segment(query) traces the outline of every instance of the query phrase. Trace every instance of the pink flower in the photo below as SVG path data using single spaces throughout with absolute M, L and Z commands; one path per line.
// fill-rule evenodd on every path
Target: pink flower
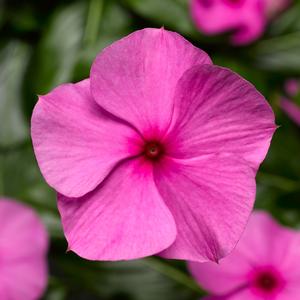
M 59 193 L 58 205 L 69 248 L 82 257 L 94 260 L 109 260 L 134 259 L 159 253 L 166 258 L 189 259 L 198 261 L 217 260 L 229 253 L 238 241 L 252 209 L 255 196 L 255 173 L 266 154 L 275 128 L 273 111 L 263 97 L 253 86 L 233 72 L 213 65 L 207 54 L 193 46 L 178 34 L 160 29 L 145 29 L 133 33 L 103 50 L 97 57 L 91 69 L 90 79 L 74 84 L 64 84 L 39 99 L 32 116 L 32 139 L 39 166 L 47 182 Z
M 295 78 L 296 79 L 289 79 L 285 81 L 284 87 L 286 94 L 290 97 L 296 97 L 300 90 L 300 85 L 299 80 Z
M 232 32 L 231 41 L 233 44 L 240 45 L 248 44 L 259 38 L 263 33 L 269 19 L 287 7 L 291 1 L 289 0 L 191 0 L 191 13 L 197 27 L 204 33 L 208 35 L 220 34 L 221 33 Z
M 291 229 L 286 228 L 280 225 L 269 215 L 263 212 L 256 212 L 252 216 L 246 230 L 236 248 L 229 256 L 220 261 L 219 265 L 209 262 L 201 264 L 193 262 L 189 262 L 189 268 L 193 275 L 200 285 L 210 292 L 217 295 L 207 299 L 214 300 L 236 300 L 283 299 L 281 300 L 298 299 L 300 294 L 300 270 L 299 266 L 300 258 L 300 233 Z
M 8 199 L 0 198 L 0 300 L 36 300 L 40 298 L 46 288 L 47 280 L 47 260 L 46 258 L 48 246 L 48 239 L 46 230 L 34 211 L 24 205 Z
M 295 104 L 293 100 L 286 97 L 282 97 L 280 100 L 280 106 L 281 108 L 290 118 L 292 120 L 298 125 L 300 126 L 300 107 L 296 104 Z M 285 82 L 285 91 L 288 96 L 288 97 L 293 98 L 299 94 L 300 88 L 299 80 L 295 79 L 290 79 Z
M 300 107 L 294 103 L 293 102 L 293 101 L 283 97 L 280 101 L 280 105 L 282 110 L 288 115 L 290 119 L 294 121 L 296 124 L 300 126 Z

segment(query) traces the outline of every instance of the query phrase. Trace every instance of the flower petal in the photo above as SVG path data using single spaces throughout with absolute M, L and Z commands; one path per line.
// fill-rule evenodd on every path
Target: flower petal
M 166 130 L 171 118 L 171 114 L 173 107 L 173 96 L 175 91 L 175 87 L 178 80 L 186 70 L 195 65 L 202 64 L 210 64 L 211 60 L 206 53 L 195 47 L 178 34 L 173 32 L 167 31 L 163 29 L 146 29 L 135 32 L 106 48 L 98 55 L 91 69 L 91 87 L 93 96 L 98 104 L 113 114 L 131 123 L 145 135 L 147 135 L 147 131 L 156 131 L 158 132 Z
M 203 298 L 206 300 L 262 300 L 261 297 L 255 295 L 248 289 L 242 289 L 244 290 L 240 290 L 228 295 L 222 296 L 223 295 L 217 296 L 210 296 Z
M 248 82 L 229 70 L 215 66 L 204 65 L 193 68 L 186 72 L 179 82 L 175 99 L 174 122 L 166 141 L 171 156 L 178 158 L 188 158 L 208 154 L 228 152 L 247 160 L 253 168 L 257 169 L 267 153 L 275 128 L 273 111 L 262 95 Z
M 75 84 L 63 84 L 45 96 L 41 96 L 33 112 L 31 133 L 35 152 L 41 171 L 50 186 L 59 192 L 70 197 L 79 197 L 94 189 L 106 176 L 120 160 L 136 154 L 140 137 L 132 128 L 111 118 L 96 104 L 90 95 L 90 86 L 88 79 Z
M 191 12 L 196 25 L 203 32 L 208 35 L 221 33 L 232 32 L 232 43 L 240 45 L 252 42 L 261 36 L 265 28 L 266 20 L 263 3 L 259 0 L 246 0 L 235 3 L 231 1 L 195 0 L 191 0 Z
M 239 239 L 244 229 L 253 206 L 255 195 L 255 183 L 253 170 L 241 161 L 230 155 L 208 155 L 196 159 L 184 160 L 167 159 L 155 168 L 155 181 L 162 196 L 174 217 L 177 227 L 177 238 L 173 244 L 160 255 L 164 257 L 203 262 L 208 261 L 217 261 L 232 251 Z
M 58 206 L 61 214 L 64 231 L 69 244 L 69 249 L 75 252 L 82 257 L 93 260 L 114 260 L 133 259 L 155 254 L 166 248 L 174 241 L 176 234 L 176 227 L 173 217 L 161 198 L 153 181 L 152 166 L 148 161 L 141 158 L 125 162 L 121 165 L 94 191 L 79 199 L 71 199 L 59 194 L 58 201 Z
M 292 229 L 284 227 L 276 222 L 267 212 L 257 211 L 251 217 L 249 223 L 240 243 L 235 251 L 228 259 L 238 255 L 243 256 L 244 260 L 249 262 L 247 263 L 252 266 L 256 264 L 276 266 L 276 267 L 281 273 L 292 277 L 293 276 L 292 270 L 296 268 L 297 263 L 300 258 L 299 247 L 300 249 L 300 233 Z M 298 273 L 300 276 L 300 270 Z
M 9 299 L 13 300 L 26 299 L 39 299 L 43 292 L 47 284 L 47 276 L 48 278 L 47 265 L 48 235 L 42 223 L 31 209 L 23 205 L 12 200 L 2 198 L 0 201 L 0 218 L 1 222 L 0 233 L 0 264 L 1 268 L 0 277 L 0 295 L 1 299 Z
M 33 259 L 24 259 L 14 264 L 7 266 L 1 267 L 1 276 L 0 274 L 1 283 L 4 287 L 4 291 L 3 294 L 7 296 L 1 299 L 5 300 L 7 299 L 11 300 L 30 299 L 40 299 L 46 289 L 48 273 L 46 259 L 45 257 L 37 257 Z M 1 291 L 0 294 L 1 297 Z
M 16 259 L 45 255 L 48 248 L 48 236 L 44 226 L 33 210 L 18 202 L 8 199 L 0 198 L 0 218 L 1 222 L 0 231 L 0 261 L 7 263 L 13 262 Z
M 250 274 L 256 269 L 262 267 L 270 266 L 276 269 L 283 277 L 286 282 L 283 292 L 288 294 L 294 290 L 299 290 L 300 274 L 298 265 L 299 257 L 300 234 L 294 230 L 286 228 L 280 225 L 268 214 L 264 212 L 255 212 L 252 215 L 245 231 L 237 246 L 232 253 L 220 261 L 219 265 L 209 262 L 201 264 L 193 262 L 189 262 L 189 268 L 194 277 L 202 287 L 212 293 L 219 295 L 224 295 L 239 290 L 249 284 L 250 278 Z M 255 292 L 249 289 L 249 293 L 255 298 Z M 235 298 L 228 297 L 230 300 Z

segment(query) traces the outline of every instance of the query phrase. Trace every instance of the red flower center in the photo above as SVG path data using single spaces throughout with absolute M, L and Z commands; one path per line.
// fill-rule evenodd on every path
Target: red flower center
M 145 144 L 144 151 L 145 156 L 149 159 L 153 160 L 157 160 L 162 156 L 163 152 L 164 152 L 163 147 L 159 142 L 154 141 L 150 141 Z
M 251 275 L 251 285 L 253 292 L 259 295 L 265 296 L 272 295 L 276 295 L 283 289 L 285 285 L 285 281 L 281 274 L 275 268 L 271 267 L 266 267 L 255 270 Z
M 278 288 L 278 281 L 275 275 L 270 272 L 263 272 L 259 274 L 258 274 L 254 281 L 254 286 L 255 284 L 256 288 L 267 292 L 270 292 Z

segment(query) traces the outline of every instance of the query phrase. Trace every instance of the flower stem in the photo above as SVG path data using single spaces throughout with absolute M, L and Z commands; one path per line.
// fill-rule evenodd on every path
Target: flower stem
M 157 258 L 153 257 L 152 257 L 142 260 L 143 263 L 152 269 L 164 275 L 194 291 L 195 292 L 200 295 L 204 295 L 205 294 L 192 278 L 187 275 L 183 272 L 172 266 L 168 264 L 163 262 Z
M 98 31 L 102 13 L 103 9 L 103 0 L 90 0 L 90 1 L 87 18 L 85 31 L 83 40 L 84 44 L 88 47 L 94 45 L 97 40 Z

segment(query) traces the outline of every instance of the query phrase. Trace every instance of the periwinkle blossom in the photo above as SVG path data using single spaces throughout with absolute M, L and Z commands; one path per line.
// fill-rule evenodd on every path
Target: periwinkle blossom
M 300 106 L 295 103 L 293 99 L 300 94 L 300 83 L 298 79 L 290 79 L 286 81 L 285 86 L 285 92 L 287 96 L 285 96 L 281 97 L 280 102 L 280 106 L 281 108 L 290 118 L 292 120 L 298 125 L 300 126 Z
M 201 286 L 215 296 L 204 298 L 210 300 L 282 300 L 299 299 L 300 291 L 300 254 L 299 250 L 300 246 L 300 232 L 283 226 L 279 224 L 266 212 L 255 212 L 251 217 L 248 225 L 242 237 L 237 246 L 232 253 L 220 261 L 219 264 L 209 262 L 201 264 L 194 262 L 189 262 L 189 268 L 194 277 Z
M 47 269 L 47 261 L 48 239 L 47 233 L 42 223 L 33 210 L 26 206 L 13 200 L 4 198 L 0 198 L 0 300 L 38 300 L 42 295 L 46 287 L 48 274 Z
M 273 112 L 266 100 L 252 85 L 230 70 L 213 65 L 208 55 L 191 44 L 178 34 L 162 29 L 146 29 L 137 31 L 105 48 L 96 58 L 91 69 L 90 78 L 75 84 L 63 84 L 48 94 L 40 97 L 32 116 L 32 137 L 35 153 L 42 173 L 46 180 L 58 193 L 58 206 L 69 248 L 82 257 L 93 260 L 112 260 L 133 259 L 158 254 L 166 258 L 185 259 L 200 261 L 219 260 L 233 249 L 245 227 L 252 208 L 255 196 L 255 174 L 266 154 L 275 128 Z
M 289 5 L 291 1 L 289 0 L 191 0 L 191 14 L 197 27 L 205 34 L 210 35 L 225 33 L 231 33 L 231 43 L 238 45 L 243 45 L 251 43 L 260 37 L 264 32 L 269 20 L 279 13 Z

